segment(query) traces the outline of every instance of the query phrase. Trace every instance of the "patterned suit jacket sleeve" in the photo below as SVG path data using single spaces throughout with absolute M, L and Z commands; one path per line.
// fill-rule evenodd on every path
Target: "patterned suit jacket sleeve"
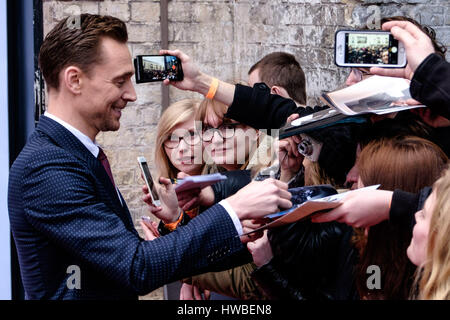
M 49 238 L 53 242 L 122 286 L 139 294 L 145 294 L 166 283 L 209 270 L 219 266 L 223 269 L 242 262 L 241 257 L 244 247 L 240 241 L 232 221 L 224 208 L 218 205 L 211 208 L 185 226 L 166 236 L 150 241 L 145 241 L 126 227 L 119 215 L 107 204 L 99 199 L 94 176 L 84 164 L 71 154 L 61 149 L 48 151 L 44 148 L 34 154 L 33 160 L 28 163 L 23 173 L 22 192 L 25 215 L 30 224 Z

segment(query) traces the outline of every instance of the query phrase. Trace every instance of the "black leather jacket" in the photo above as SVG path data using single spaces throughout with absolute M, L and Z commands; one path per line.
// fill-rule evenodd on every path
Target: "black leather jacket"
M 267 264 L 254 271 L 252 276 L 266 296 L 271 299 L 289 299 L 336 300 L 357 299 L 353 272 L 357 257 L 356 251 L 349 242 L 353 233 L 352 228 L 336 222 L 319 224 L 315 224 L 307 220 L 269 230 L 269 238 L 274 255 L 273 259 Z M 229 178 L 214 185 L 213 186 L 216 203 L 232 195 L 251 181 L 250 170 L 222 172 Z M 160 226 L 160 232 L 166 233 Z M 184 221 L 180 224 L 188 223 Z
M 252 277 L 270 299 L 321 300 L 349 300 L 358 299 L 354 279 L 354 267 L 357 261 L 357 253 L 350 241 L 353 234 L 353 229 L 346 225 L 334 222 L 318 224 L 312 223 L 308 220 L 304 220 L 278 228 L 271 229 L 268 234 L 274 256 L 270 262 L 254 271 Z

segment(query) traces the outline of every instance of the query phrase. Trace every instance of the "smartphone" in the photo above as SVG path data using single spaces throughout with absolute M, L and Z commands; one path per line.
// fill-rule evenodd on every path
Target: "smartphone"
M 361 31 L 341 30 L 336 32 L 335 37 L 335 65 L 342 67 L 372 67 L 395 68 L 402 68 L 406 66 L 406 52 L 403 44 L 394 38 L 390 32 L 384 31 Z
M 152 177 L 146 160 L 145 157 L 141 156 L 137 158 L 147 186 L 148 187 L 150 196 L 151 196 L 152 202 L 155 206 L 160 206 L 160 202 L 159 197 L 155 189 L 155 187 L 154 182 Z
M 166 55 L 138 55 L 134 60 L 135 73 L 136 83 L 145 83 L 149 82 L 162 81 L 166 79 L 173 81 L 179 81 L 183 80 L 183 75 L 182 66 L 181 62 L 178 57 L 174 56 Z

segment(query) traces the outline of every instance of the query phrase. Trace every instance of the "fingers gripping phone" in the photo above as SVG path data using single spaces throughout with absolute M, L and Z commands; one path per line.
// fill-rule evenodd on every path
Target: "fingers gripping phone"
M 336 32 L 335 37 L 335 62 L 337 66 L 346 67 L 372 67 L 395 68 L 401 68 L 406 66 L 406 52 L 403 44 L 394 38 L 390 32 L 384 31 L 371 31 L 341 30 Z
M 146 159 L 142 156 L 141 156 L 137 158 L 142 172 L 152 200 L 152 203 L 156 206 L 160 206 L 160 202 L 158 194 L 156 191 L 153 179 L 150 172 Z
M 179 81 L 183 80 L 182 64 L 178 57 L 174 56 L 166 55 L 139 55 L 134 59 L 135 73 L 136 83 L 145 83 L 149 82 L 162 81 L 166 79 L 173 81 Z

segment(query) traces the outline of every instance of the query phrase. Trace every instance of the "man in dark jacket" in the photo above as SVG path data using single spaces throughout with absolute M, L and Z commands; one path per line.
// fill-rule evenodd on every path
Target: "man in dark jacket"
M 136 94 L 131 80 L 134 70 L 127 42 L 128 37 L 125 23 L 115 17 L 84 14 L 80 15 L 80 28 L 70 28 L 65 18 L 48 33 L 41 48 L 39 61 L 48 89 L 48 109 L 10 170 L 8 197 L 8 205 L 11 228 L 18 253 L 21 273 L 27 299 L 137 299 L 139 294 L 145 294 L 169 282 L 204 271 L 207 267 L 214 266 L 220 270 L 247 261 L 243 255 L 246 251 L 238 236 L 243 233 L 240 219 L 263 217 L 280 206 L 291 207 L 290 201 L 273 203 L 272 208 L 267 209 L 273 199 L 283 201 L 280 191 L 288 199 L 287 185 L 275 180 L 262 183 L 252 191 L 250 185 L 234 196 L 204 212 L 201 217 L 170 234 L 152 241 L 144 241 L 134 228 L 129 210 L 114 181 L 106 155 L 94 141 L 99 131 L 115 131 L 119 129 L 121 115 L 127 104 L 136 100 Z M 251 208 L 251 197 L 259 194 L 260 198 L 253 202 L 259 207 Z M 262 194 L 263 190 L 274 192 L 274 197 Z M 166 185 L 173 190 L 170 180 Z M 175 199 L 176 211 L 179 207 Z

